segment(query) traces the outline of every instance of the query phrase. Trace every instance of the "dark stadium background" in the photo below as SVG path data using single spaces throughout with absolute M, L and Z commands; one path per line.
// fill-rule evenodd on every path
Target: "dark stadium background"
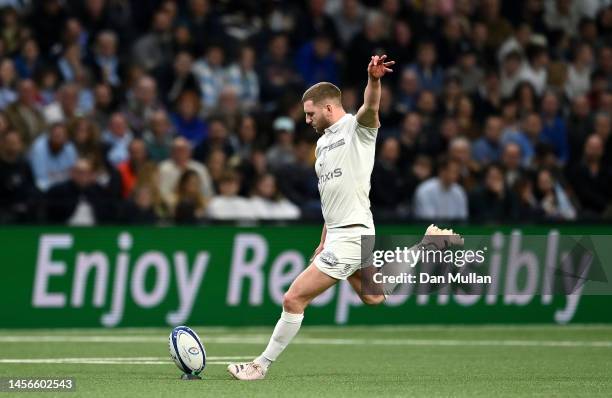
M 612 10 L 605 1 L 452 1 L 209 1 L 1 0 L 0 81 L 0 222 L 7 224 L 199 224 L 221 219 L 273 220 L 282 219 L 321 220 L 316 178 L 312 165 L 316 134 L 304 123 L 300 100 L 301 92 L 314 82 L 329 81 L 342 87 L 346 111 L 355 112 L 360 105 L 369 55 L 386 53 L 397 62 L 393 75 L 385 77 L 377 155 L 372 179 L 371 200 L 376 222 L 428 219 L 496 223 L 603 221 L 610 218 L 612 147 L 610 115 L 612 108 L 612 49 L 610 41 Z M 444 208 L 425 206 L 440 193 L 420 184 L 441 174 L 455 204 Z M 438 168 L 441 159 L 451 160 L 448 169 Z

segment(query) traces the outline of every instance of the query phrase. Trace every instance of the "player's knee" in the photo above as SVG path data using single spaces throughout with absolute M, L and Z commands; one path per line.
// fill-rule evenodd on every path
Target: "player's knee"
M 362 302 L 367 305 L 372 306 L 376 306 L 381 304 L 385 301 L 385 297 L 381 294 L 382 295 L 362 295 L 361 298 Z
M 299 296 L 290 291 L 284 294 L 283 301 L 283 308 L 287 311 L 291 313 L 301 313 L 304 311 L 306 304 Z

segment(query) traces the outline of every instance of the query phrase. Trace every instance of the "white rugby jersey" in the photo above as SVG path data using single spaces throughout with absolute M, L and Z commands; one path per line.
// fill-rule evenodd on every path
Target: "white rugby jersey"
M 327 228 L 335 228 L 353 224 L 362 224 L 370 228 L 374 228 L 369 198 L 370 180 L 374 163 L 376 136 L 379 129 L 366 127 L 359 124 L 355 116 L 351 114 L 345 114 L 341 119 L 325 130 L 324 134 L 317 140 L 315 169 L 318 179 L 318 187 L 321 199 L 322 211 Z

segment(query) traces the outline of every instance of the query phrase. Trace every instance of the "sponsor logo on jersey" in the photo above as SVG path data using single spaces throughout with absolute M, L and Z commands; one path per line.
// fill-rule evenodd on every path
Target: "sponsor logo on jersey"
M 326 182 L 342 176 L 342 170 L 341 168 L 337 168 L 327 173 L 324 173 L 319 176 L 319 185 Z
M 337 258 L 332 252 L 328 251 L 324 251 L 320 253 L 319 257 L 320 261 L 330 266 L 334 266 L 338 263 L 338 259 Z
M 325 151 L 329 151 L 328 152 L 335 148 L 345 145 L 345 141 L 344 138 L 341 139 L 329 145 L 323 147 L 322 146 L 320 150 L 321 152 Z

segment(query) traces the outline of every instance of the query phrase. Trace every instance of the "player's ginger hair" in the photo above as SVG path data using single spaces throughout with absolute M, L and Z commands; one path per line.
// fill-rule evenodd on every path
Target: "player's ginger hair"
M 311 99 L 315 105 L 325 100 L 330 100 L 334 101 L 337 105 L 341 105 L 341 90 L 335 85 L 331 83 L 327 82 L 321 82 L 312 86 L 305 91 L 302 98 L 302 103 L 303 103 Z

